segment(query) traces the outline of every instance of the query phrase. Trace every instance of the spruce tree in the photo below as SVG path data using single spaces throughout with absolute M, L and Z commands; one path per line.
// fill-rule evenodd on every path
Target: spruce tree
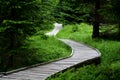
M 39 25 L 40 23 L 40 0 L 0 0 L 0 66 L 1 64 L 2 68 L 7 69 L 8 67 L 12 67 L 14 63 L 13 62 L 14 55 L 16 55 L 17 54 L 9 53 L 13 50 L 15 50 L 19 48 L 23 45 L 24 45 L 24 42 L 27 37 L 31 35 L 35 32 L 35 27 Z

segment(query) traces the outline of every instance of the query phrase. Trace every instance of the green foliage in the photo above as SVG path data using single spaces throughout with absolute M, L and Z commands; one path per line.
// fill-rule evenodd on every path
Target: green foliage
M 73 39 L 73 35 L 74 36 L 77 36 L 75 37 L 74 37 L 75 41 L 77 39 L 83 40 L 83 42 L 86 38 L 86 36 L 90 38 L 91 40 L 90 36 L 92 33 L 92 26 L 88 26 L 86 23 L 82 23 L 79 25 L 80 24 L 72 25 L 67 25 L 63 28 L 65 29 L 62 29 L 60 33 L 59 32 L 57 36 L 63 38 L 68 38 Z M 77 31 L 75 32 L 73 32 L 73 30 L 77 25 Z
M 78 30 L 78 25 L 76 25 L 72 28 L 72 32 L 77 32 Z
M 117 67 L 115 70 L 111 65 L 107 66 L 109 65 L 98 67 L 97 69 L 95 65 L 85 66 L 81 68 L 77 69 L 72 69 L 67 71 L 63 73 L 60 73 L 54 76 L 56 77 L 54 78 L 51 77 L 46 80 L 119 80 L 119 76 L 120 74 L 118 65 L 117 63 Z
M 15 56 L 18 56 L 22 53 L 18 54 L 17 50 L 21 49 L 21 48 L 25 43 L 26 38 L 34 33 L 35 33 L 35 27 L 39 25 L 40 23 L 39 16 L 40 18 L 40 5 L 39 7 L 40 3 L 39 0 L 31 0 L 27 1 L 15 0 L 10 1 L 12 0 L 3 1 L 5 0 L 0 0 L 0 40 L 1 38 L 0 43 L 0 56 L 1 62 L 0 60 L 0 65 L 7 70 L 8 67 L 12 67 L 14 66 L 13 62 L 14 63 Z M 14 53 L 16 52 L 16 54 Z M 15 52 L 14 51 L 15 49 Z
M 31 43 L 31 47 L 30 45 L 31 49 L 33 47 L 37 49 L 37 52 L 36 53 L 41 55 L 40 58 L 42 62 L 43 62 L 55 59 L 67 56 L 69 56 L 71 49 L 70 51 L 70 47 L 66 46 L 65 44 L 60 41 L 59 42 L 56 38 L 55 40 L 54 37 L 50 37 L 44 36 L 42 34 L 39 36 L 40 35 L 34 36 L 33 36 L 29 39 Z
M 52 27 L 47 25 L 52 24 L 53 24 L 54 20 L 54 18 L 52 14 L 54 9 L 56 5 L 58 0 L 42 0 L 41 4 L 40 5 L 40 13 L 41 11 L 40 15 L 41 15 L 40 19 L 42 23 L 41 25 L 41 29 L 45 29 L 43 30 L 47 29 L 50 29 Z
M 120 76 L 119 77 L 120 73 L 120 53 L 119 55 L 120 51 L 120 43 L 119 41 L 115 41 L 111 40 L 98 38 L 99 39 L 92 39 L 90 36 L 92 31 L 92 27 L 91 26 L 84 23 L 80 23 L 82 24 L 78 25 L 78 31 L 76 32 L 72 32 L 73 28 L 74 27 L 77 25 L 69 25 L 65 26 L 63 30 L 61 30 L 61 32 L 56 36 L 63 38 L 67 38 L 82 42 L 89 45 L 94 47 L 98 49 L 102 54 L 101 59 L 101 63 L 98 65 L 97 66 L 93 64 L 92 65 L 88 65 L 77 69 L 69 70 L 66 72 L 55 75 L 55 76 L 48 79 L 47 80 L 119 80 Z M 67 76 L 67 79 L 66 78 L 65 76 Z
M 119 10 L 117 10 L 119 6 L 119 1 L 115 0 L 73 0 L 67 1 L 63 0 L 59 0 L 59 1 L 53 14 L 56 20 L 56 21 L 64 23 L 64 24 L 69 23 L 69 24 L 73 23 L 77 23 L 84 22 L 91 23 L 93 26 L 93 32 L 92 37 L 95 38 L 99 37 L 99 28 L 101 23 L 104 24 L 108 24 L 117 23 L 115 22 L 119 23 L 119 27 L 120 25 L 120 23 L 118 17 L 119 19 Z M 120 26 L 118 29 L 120 35 Z M 116 18 L 116 19 L 113 18 L 117 17 Z
M 56 21 L 64 23 L 64 24 L 69 23 L 80 23 L 82 21 L 87 21 L 90 16 L 88 13 L 90 13 L 88 11 L 90 10 L 88 8 L 84 6 L 84 8 L 80 7 L 83 6 L 80 2 L 79 4 L 79 1 L 71 0 L 70 1 L 60 0 L 57 5 L 54 11 L 53 16 L 54 16 Z M 89 6 L 90 8 L 90 5 Z
M 1 41 L 1 43 L 7 43 L 11 45 L 9 46 L 5 46 L 9 48 L 9 47 L 13 48 L 17 46 L 19 46 L 17 45 L 23 43 L 19 41 L 20 38 L 22 42 L 23 41 L 27 38 L 26 37 L 34 33 L 35 32 L 35 28 L 40 20 L 38 20 L 38 17 L 40 17 L 39 11 L 40 9 L 38 1 L 30 0 L 32 1 L 28 1 L 12 0 L 13 1 L 9 0 L 7 1 L 1 0 L 0 5 L 0 21 L 1 19 L 0 24 L 0 28 L 1 34 L 0 36 L 2 37 Z M 6 42 L 2 42 L 3 41 L 5 40 L 2 40 L 3 38 L 5 39 L 6 37 Z
M 119 11 L 120 4 L 119 6 L 120 2 L 119 0 L 111 0 L 112 10 L 113 10 L 112 13 L 113 13 L 115 18 L 117 18 L 117 20 L 120 19 L 120 15 L 119 17 L 120 13 L 120 9 Z
M 30 37 L 25 41 L 24 46 L 20 47 L 21 48 L 16 47 L 15 49 L 9 50 L 4 53 L 7 53 L 3 55 L 5 55 L 5 58 L 4 58 L 6 62 L 8 65 L 0 66 L 0 71 L 6 71 L 22 67 L 32 65 L 38 63 L 46 62 L 49 61 L 54 60 L 60 58 L 66 57 L 70 55 L 71 51 L 71 48 L 65 44 L 63 42 L 59 41 L 53 37 L 49 37 L 45 35 L 44 34 L 42 31 L 38 32 L 37 34 Z M 7 60 L 7 62 L 6 59 L 10 58 L 10 61 Z M 12 66 L 10 65 L 13 64 Z
M 120 40 L 118 28 L 118 25 L 105 25 L 100 27 L 100 33 L 102 34 L 100 34 L 102 38 L 106 39 L 117 40 L 119 41 Z
M 52 25 L 48 26 L 48 24 L 53 23 L 54 19 L 51 15 L 51 14 L 53 10 L 56 5 L 55 3 L 58 3 L 58 0 L 28 0 L 11 0 L 3 1 L 5 0 L 0 0 L 0 62 L 1 68 L 0 66 L 0 71 L 4 71 L 11 70 L 11 69 L 23 66 L 34 64 L 34 63 L 47 61 L 53 59 L 54 59 L 68 55 L 66 50 L 64 48 L 66 48 L 69 50 L 69 48 L 65 46 L 65 45 L 58 41 L 53 38 L 49 38 L 45 35 L 42 32 L 38 33 L 37 38 L 34 39 L 32 35 L 37 32 L 43 29 L 49 29 L 53 26 Z M 45 45 L 49 46 L 54 44 L 49 44 L 53 42 L 52 41 L 56 42 L 57 46 L 56 45 L 49 48 L 50 47 L 45 47 L 47 46 Z M 33 42 L 32 43 L 30 39 L 27 41 L 25 40 L 32 36 L 31 38 L 33 38 Z M 24 55 L 25 59 L 21 59 Z M 63 48 L 60 48 L 59 47 L 61 45 Z M 44 42 L 48 44 L 44 45 L 43 44 L 45 43 Z M 60 53 L 56 54 L 54 54 L 58 52 Z M 58 46 L 59 49 L 56 49 Z M 33 36 L 36 37 L 36 35 Z M 40 40 L 42 42 L 39 42 Z M 44 47 L 44 48 L 41 47 L 45 46 Z M 56 48 L 54 49 L 55 46 Z M 39 34 L 39 38 L 38 36 Z M 39 41 L 37 41 L 38 39 Z M 52 52 L 51 50 L 52 48 Z M 43 46 L 40 46 L 41 45 Z M 44 54 L 41 54 L 42 53 Z M 62 53 L 64 54 L 61 54 Z M 45 56 L 47 57 L 44 57 Z

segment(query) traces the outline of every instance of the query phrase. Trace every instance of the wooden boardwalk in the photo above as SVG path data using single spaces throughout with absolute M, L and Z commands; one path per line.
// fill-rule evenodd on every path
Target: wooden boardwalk
M 62 28 L 62 24 L 54 23 L 54 29 L 51 31 L 45 34 L 51 36 L 55 36 Z
M 72 47 L 73 51 L 73 56 L 69 58 L 58 61 L 52 62 L 48 64 L 43 65 L 28 69 L 14 73 L 10 74 L 6 76 L 4 76 L 1 78 L 0 79 L 1 80 L 44 80 L 48 77 L 56 73 L 71 67 L 82 63 L 88 60 L 95 59 L 99 58 L 100 56 L 100 54 L 95 50 L 91 48 L 86 46 L 86 45 L 70 40 L 64 39 L 60 39 L 64 42 Z
M 57 61 L 42 65 L 35 67 L 20 71 L 4 76 L 1 77 L 0 80 L 44 80 L 48 77 L 56 73 L 67 69 L 80 64 L 86 61 L 90 62 L 87 60 L 97 60 L 101 56 L 99 52 L 96 50 L 85 45 L 71 40 L 65 39 L 59 39 L 62 41 L 70 46 L 71 46 L 72 50 L 72 54 L 73 54 L 71 57 Z

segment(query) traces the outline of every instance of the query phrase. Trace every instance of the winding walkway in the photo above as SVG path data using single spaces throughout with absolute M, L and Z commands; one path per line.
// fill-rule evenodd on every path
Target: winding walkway
M 71 40 L 65 39 L 59 39 L 68 45 L 71 46 L 72 50 L 72 54 L 73 54 L 71 57 L 57 61 L 42 65 L 31 68 L 17 72 L 10 74 L 1 77 L 0 80 L 44 80 L 48 77 L 56 73 L 67 69 L 77 65 L 78 66 L 82 63 L 87 61 L 88 62 L 92 60 L 94 60 L 94 61 L 99 59 L 101 55 L 100 54 L 98 51 L 85 45 Z

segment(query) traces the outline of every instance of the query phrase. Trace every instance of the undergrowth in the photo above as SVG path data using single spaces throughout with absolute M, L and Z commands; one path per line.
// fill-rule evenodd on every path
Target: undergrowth
M 37 32 L 35 35 L 34 35 L 30 37 L 28 37 L 28 38 L 24 44 L 25 45 L 19 48 L 15 48 L 17 49 L 11 51 L 10 53 L 13 54 L 15 54 L 12 59 L 12 63 L 15 63 L 11 66 L 7 65 L 5 67 L 1 66 L 0 67 L 0 72 L 10 71 L 11 70 L 23 67 L 32 65 L 45 62 L 52 61 L 59 58 L 62 58 L 70 56 L 71 52 L 71 48 L 65 44 L 54 37 L 51 36 L 51 37 L 46 36 L 44 32 L 47 32 L 44 30 L 42 31 Z
M 49 37 L 50 36 L 43 35 L 43 33 L 39 35 L 38 34 L 33 36 L 28 39 L 30 43 L 30 48 L 34 48 L 37 49 L 36 53 L 34 54 L 36 54 L 38 58 L 35 58 L 39 60 L 37 61 L 44 62 L 56 59 L 65 57 L 69 56 L 71 52 L 71 48 L 65 44 L 54 37 L 53 36 Z
M 67 38 L 75 40 L 86 44 L 96 48 L 102 53 L 101 59 L 101 63 L 99 65 L 95 65 L 93 64 L 84 66 L 76 69 L 72 69 L 62 73 L 62 72 L 58 74 L 53 77 L 50 77 L 46 80 L 120 80 L 120 75 L 119 77 L 120 73 L 120 42 L 118 41 L 106 39 L 99 38 L 97 39 L 93 39 L 91 38 L 92 30 L 92 26 L 89 25 L 84 23 L 79 24 L 81 25 L 78 24 L 74 25 L 66 25 L 62 31 L 61 29 L 61 31 L 58 35 L 58 37 L 65 38 Z M 73 27 L 77 27 L 78 28 L 73 28 Z M 73 29 L 78 29 L 76 30 Z

